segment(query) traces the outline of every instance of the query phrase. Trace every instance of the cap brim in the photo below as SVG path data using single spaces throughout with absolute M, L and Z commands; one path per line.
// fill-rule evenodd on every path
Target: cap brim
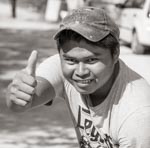
M 101 40 L 109 34 L 110 32 L 109 30 L 105 30 L 102 28 L 103 29 L 97 28 L 95 26 L 83 24 L 74 24 L 76 23 L 73 24 L 68 26 L 64 26 L 60 29 L 56 33 L 54 36 L 55 41 L 64 30 L 70 30 L 74 31 L 82 36 L 88 40 L 94 42 L 100 41 Z

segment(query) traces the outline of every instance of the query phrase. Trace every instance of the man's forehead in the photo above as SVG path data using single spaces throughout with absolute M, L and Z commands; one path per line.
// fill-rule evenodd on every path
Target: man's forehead
M 66 58 L 69 59 L 67 58 L 71 59 L 75 59 L 81 61 L 82 61 L 96 57 L 97 57 L 101 56 L 99 54 L 95 54 L 87 51 L 83 51 L 83 49 L 80 53 L 78 52 L 73 52 L 73 51 L 65 53 L 61 53 L 61 56 L 64 58 Z
M 64 45 L 60 51 L 63 56 L 67 57 L 71 57 L 73 54 L 74 58 L 76 55 L 76 57 L 80 57 L 80 55 L 83 57 L 87 57 L 98 56 L 102 55 L 105 51 L 106 50 L 102 48 L 97 46 L 93 46 L 89 44 L 83 42 L 75 43 L 74 45 L 74 41 L 71 45 L 71 43 L 67 44 L 67 43 Z

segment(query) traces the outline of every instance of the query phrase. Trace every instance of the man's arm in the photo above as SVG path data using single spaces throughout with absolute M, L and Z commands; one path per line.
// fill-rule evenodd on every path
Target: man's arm
M 8 87 L 8 90 L 6 100 L 7 106 L 12 110 L 16 112 L 22 112 L 27 110 L 31 108 L 45 103 L 51 100 L 55 97 L 55 93 L 54 89 L 50 83 L 45 79 L 40 77 L 36 77 L 35 75 L 37 58 L 37 52 L 35 51 L 33 51 L 30 56 L 28 60 L 28 63 L 26 68 L 18 72 L 13 80 Z
M 33 107 L 44 104 L 44 105 L 52 101 L 53 98 L 55 98 L 55 91 L 53 87 L 49 82 L 49 81 L 41 77 L 36 77 L 37 82 L 36 93 L 35 92 L 36 98 L 35 96 L 32 102 L 32 107 Z

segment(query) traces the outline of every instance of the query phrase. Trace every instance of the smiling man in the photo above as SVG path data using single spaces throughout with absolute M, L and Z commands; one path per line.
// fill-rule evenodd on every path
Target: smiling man
M 59 53 L 47 59 L 41 63 L 36 70 L 37 52 L 33 51 L 28 61 L 27 67 L 17 73 L 14 79 L 8 88 L 7 101 L 8 107 L 14 111 L 21 112 L 42 104 L 50 105 L 54 98 L 63 98 L 67 104 L 73 121 L 80 147 L 83 148 L 113 148 L 117 147 L 122 148 L 149 148 L 150 144 L 150 87 L 146 81 L 142 77 L 125 65 L 119 58 L 119 29 L 109 16 L 108 16 L 104 10 L 91 7 L 77 9 L 69 13 L 63 20 L 58 31 L 55 35 L 54 38 L 57 44 Z

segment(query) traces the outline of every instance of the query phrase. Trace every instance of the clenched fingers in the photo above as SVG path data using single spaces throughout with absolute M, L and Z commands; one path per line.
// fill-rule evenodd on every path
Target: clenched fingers
M 26 106 L 29 102 L 26 101 L 15 97 L 16 96 L 12 95 L 10 97 L 11 102 L 15 103 L 17 105 L 22 106 Z
M 14 79 L 13 83 L 15 84 L 15 82 L 18 86 L 20 83 L 21 82 L 22 82 L 34 87 L 35 87 L 37 83 L 36 84 L 36 80 L 33 76 L 29 75 L 23 71 L 19 71 L 21 72 L 17 73 Z
M 15 84 L 14 87 L 15 89 L 19 91 L 21 91 L 27 94 L 32 95 L 35 93 L 35 87 L 33 87 L 25 83 L 19 83 L 21 84 L 16 86 Z M 13 90 L 12 89 L 12 91 L 13 91 Z

